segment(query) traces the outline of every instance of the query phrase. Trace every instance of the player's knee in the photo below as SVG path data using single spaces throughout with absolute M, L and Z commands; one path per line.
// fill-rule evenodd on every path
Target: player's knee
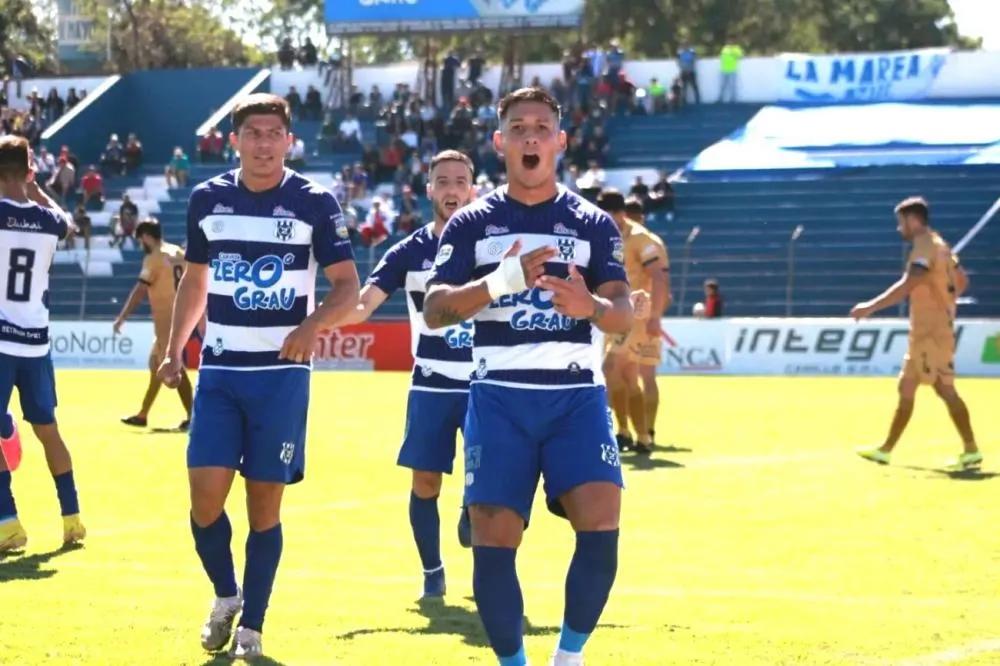
M 45 449 L 56 448 L 65 448 L 65 444 L 61 438 L 57 425 L 53 422 L 48 424 L 31 424 L 33 432 Z
M 488 505 L 471 505 L 469 510 L 472 527 L 473 545 L 480 546 L 506 548 L 519 548 L 523 534 L 524 524 L 523 518 L 510 508 Z
M 907 401 L 912 403 L 915 398 L 916 392 L 918 385 L 914 382 L 904 379 L 899 382 L 897 386 L 897 390 L 900 398 L 900 402 Z
M 442 486 L 442 474 L 435 472 L 417 471 L 413 471 L 412 490 L 415 495 L 422 499 L 430 499 L 436 497 L 440 494 Z
M 937 395 L 950 407 L 954 406 L 961 402 L 961 400 L 954 385 L 943 383 L 939 381 L 935 383 L 934 388 Z

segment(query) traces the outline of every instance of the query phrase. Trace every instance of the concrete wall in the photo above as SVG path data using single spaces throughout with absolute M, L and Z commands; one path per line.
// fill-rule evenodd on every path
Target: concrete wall
M 81 90 L 85 90 L 89 93 L 94 91 L 107 77 L 101 76 L 92 76 L 88 77 L 59 77 L 26 79 L 21 82 L 20 89 L 20 95 L 18 95 L 18 87 L 13 80 L 8 83 L 8 99 L 11 107 L 22 111 L 28 108 L 27 98 L 33 89 L 37 89 L 39 95 L 44 98 L 48 95 L 51 88 L 55 87 L 61 97 L 65 100 L 69 88 L 74 87 L 79 95 Z

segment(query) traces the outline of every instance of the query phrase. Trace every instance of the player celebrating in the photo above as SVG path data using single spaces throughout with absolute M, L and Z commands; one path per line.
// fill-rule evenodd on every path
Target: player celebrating
M 439 597 L 445 594 L 445 575 L 440 553 L 440 522 L 437 501 L 441 490 L 443 473 L 452 473 L 457 431 L 463 427 L 467 408 L 472 342 L 471 325 L 463 322 L 451 328 L 432 331 L 425 325 L 422 313 L 427 279 L 431 275 L 439 238 L 450 216 L 474 199 L 473 164 L 470 158 L 458 151 L 448 150 L 435 155 L 430 164 L 427 193 L 433 204 L 434 222 L 417 230 L 388 250 L 370 276 L 360 295 L 360 305 L 341 324 L 359 323 L 367 320 L 396 289 L 406 289 L 415 362 L 407 407 L 406 430 L 397 463 L 413 470 L 409 512 L 411 526 L 424 571 L 424 597 Z
M 289 106 L 281 97 L 255 93 L 238 102 L 233 109 L 231 141 L 241 157 L 241 167 L 198 185 L 191 194 L 188 212 L 187 266 L 178 288 L 168 349 L 159 376 L 169 386 L 180 384 L 182 350 L 207 304 L 207 328 L 187 454 L 192 505 L 191 524 L 196 549 L 217 596 L 200 638 L 205 650 L 220 650 L 228 640 L 236 614 L 243 609 L 231 652 L 235 658 L 249 659 L 262 655 L 261 629 L 282 549 L 281 500 L 285 486 L 303 479 L 304 453 L 311 359 L 318 332 L 357 306 L 359 284 L 345 221 L 333 194 L 284 166 L 284 157 L 291 143 Z M 230 543 L 232 530 L 223 507 L 237 469 L 245 477 L 250 531 L 247 541 L 242 595 L 236 583 Z M 314 309 L 316 264 L 320 265 L 333 288 L 321 305 Z
M 156 398 L 162 383 L 156 375 L 163 360 L 169 340 L 171 317 L 177 285 L 183 273 L 184 252 L 179 246 L 163 241 L 161 228 L 157 220 L 150 218 L 137 225 L 134 238 L 141 244 L 145 255 L 137 283 L 132 290 L 113 326 L 114 334 L 119 334 L 125 321 L 148 295 L 154 326 L 155 337 L 149 356 L 150 378 L 140 411 L 136 414 L 122 419 L 123 423 L 144 428 L 147 424 L 148 414 Z M 182 371 L 178 392 L 188 417 L 180 424 L 179 429 L 187 431 L 190 421 L 193 389 L 187 374 Z
M 620 451 L 633 447 L 637 453 L 648 455 L 652 451 L 654 424 L 647 421 L 648 415 L 646 399 L 639 383 L 641 363 L 652 368 L 655 382 L 655 369 L 659 364 L 661 349 L 661 333 L 660 316 L 666 307 L 669 297 L 669 287 L 665 280 L 666 256 L 663 245 L 648 230 L 625 217 L 625 198 L 618 190 L 606 189 L 599 194 L 597 204 L 613 218 L 621 233 L 624 244 L 624 263 L 631 288 L 650 294 L 651 306 L 650 316 L 636 320 L 628 333 L 609 337 L 608 351 L 604 366 L 611 406 L 617 418 L 619 429 L 616 437 Z M 628 427 L 630 417 L 636 436 L 634 444 Z
M 964 452 L 948 466 L 955 471 L 981 466 L 983 458 L 976 444 L 967 407 L 955 388 L 954 356 L 955 350 L 954 324 L 957 308 L 957 298 L 968 287 L 968 277 L 949 247 L 941 237 L 929 227 L 929 206 L 922 197 L 911 197 L 900 202 L 895 209 L 899 232 L 904 240 L 912 242 L 912 249 L 904 276 L 879 296 L 869 301 L 857 304 L 851 311 L 851 316 L 859 320 L 898 304 L 908 297 L 910 301 L 910 325 L 909 348 L 905 356 L 898 385 L 899 401 L 887 437 L 881 447 L 858 449 L 858 454 L 867 459 L 882 464 L 889 464 L 890 455 L 909 422 L 913 410 L 916 391 L 920 384 L 930 384 L 945 403 L 964 444 Z
M 668 249 L 662 238 L 648 229 L 645 224 L 645 205 L 639 197 L 629 196 L 625 202 L 625 215 L 632 221 L 642 226 L 646 231 L 660 246 L 662 263 L 662 270 L 658 273 L 654 272 L 651 283 L 646 283 L 646 287 L 652 291 L 652 315 L 646 322 L 646 336 L 649 344 L 639 347 L 639 372 L 645 404 L 646 423 L 649 431 L 651 445 L 655 445 L 655 426 L 657 418 L 659 402 L 659 388 L 656 380 L 658 367 L 662 361 L 663 346 L 661 340 L 663 336 L 661 318 L 669 308 L 672 302 L 672 296 L 670 286 L 670 270 Z M 643 270 L 648 278 L 648 271 Z
M 632 323 L 632 308 L 622 260 L 623 244 L 615 224 L 605 213 L 556 183 L 556 158 L 566 145 L 558 103 L 543 89 L 525 88 L 506 96 L 499 105 L 500 130 L 494 135 L 494 147 L 505 157 L 509 184 L 457 212 L 443 232 L 424 308 L 424 319 L 431 328 L 451 326 L 474 317 L 473 373 L 465 432 L 466 502 L 471 515 L 474 559 L 473 589 L 479 613 L 492 646 L 502 664 L 526 664 L 522 638 L 523 600 L 515 568 L 515 556 L 528 520 L 539 475 L 544 474 L 548 509 L 568 519 L 577 534 L 576 549 L 567 575 L 565 616 L 554 664 L 581 664 L 582 650 L 605 605 L 616 574 L 622 476 L 617 449 L 607 414 L 596 329 L 612 334 L 628 332 Z
M 2 449 L 18 449 L 16 427 L 7 409 L 14 387 L 18 389 L 23 415 L 44 447 L 47 462 L 55 483 L 63 520 L 63 539 L 65 544 L 77 543 L 87 535 L 81 519 L 70 454 L 61 436 L 55 419 L 56 397 L 54 374 L 49 348 L 49 315 L 47 306 L 49 275 L 58 240 L 66 238 L 73 226 L 69 219 L 37 185 L 30 165 L 33 161 L 28 142 L 21 137 L 3 136 L 0 141 L 0 275 L 4 276 L 5 288 L 0 291 L 0 404 L 0 438 L 7 441 Z M 0 552 L 23 548 L 28 536 L 20 523 L 11 487 L 11 474 L 4 456 L 0 454 Z

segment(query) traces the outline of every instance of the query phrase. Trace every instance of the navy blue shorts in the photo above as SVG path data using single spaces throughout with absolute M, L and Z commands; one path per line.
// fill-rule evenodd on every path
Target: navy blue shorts
M 397 462 L 398 465 L 416 470 L 451 474 L 456 450 L 457 434 L 464 426 L 468 402 L 468 392 L 434 392 L 411 389 L 408 397 L 405 434 Z
M 57 402 L 53 367 L 50 354 L 39 357 L 22 357 L 4 354 L 0 354 L 0 397 L 3 410 L 0 414 L 7 412 L 14 387 L 18 389 L 21 408 L 25 420 L 32 424 L 41 425 L 49 425 L 55 423 L 55 410 Z
M 187 467 L 223 467 L 237 470 L 249 480 L 290 484 L 303 480 L 304 475 L 306 430 L 309 395 L 310 371 L 304 367 L 271 370 L 247 371 L 211 369 L 200 372 L 194 399 L 194 406 L 187 453 Z
M 611 482 L 623 488 L 623 479 L 604 387 L 561 389 L 521 389 L 473 382 L 470 392 L 468 413 L 465 431 L 465 506 L 477 504 L 503 506 L 518 512 L 527 523 L 540 474 L 544 477 L 544 487 L 548 508 L 557 515 L 566 517 L 558 498 L 577 486 L 591 482 Z

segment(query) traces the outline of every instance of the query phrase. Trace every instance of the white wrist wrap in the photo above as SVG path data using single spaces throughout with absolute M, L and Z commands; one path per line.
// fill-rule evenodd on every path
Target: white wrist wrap
M 519 257 L 513 256 L 503 258 L 497 268 L 485 277 L 485 282 L 491 299 L 496 300 L 502 296 L 521 292 L 527 289 L 522 267 Z

